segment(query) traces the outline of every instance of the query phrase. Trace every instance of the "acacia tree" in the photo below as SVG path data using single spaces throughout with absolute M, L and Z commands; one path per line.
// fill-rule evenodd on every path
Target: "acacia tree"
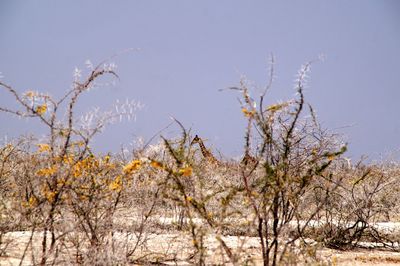
M 330 165 L 346 151 L 346 146 L 337 142 L 335 136 L 322 129 L 318 123 L 312 108 L 309 104 L 309 116 L 304 116 L 306 105 L 303 92 L 306 77 L 313 62 L 309 62 L 300 69 L 296 83 L 298 98 L 294 100 L 275 104 L 265 107 L 265 96 L 272 83 L 273 67 L 271 67 L 271 75 L 270 82 L 257 102 L 250 95 L 246 83 L 242 80 L 240 88 L 232 88 L 242 92 L 242 110 L 249 122 L 246 133 L 245 154 L 250 154 L 250 130 L 254 127 L 256 134 L 257 147 L 256 154 L 257 162 L 251 167 L 242 169 L 242 179 L 248 199 L 256 218 L 255 223 L 261 244 L 261 249 L 264 265 L 275 265 L 288 259 L 286 252 L 296 239 L 300 238 L 307 225 L 321 209 L 326 200 L 324 197 L 314 208 L 309 208 L 307 213 L 302 211 L 303 200 L 307 192 L 313 189 L 316 180 L 334 181 L 329 171 Z M 296 222 L 296 233 L 285 239 L 285 235 L 293 225 L 292 221 Z M 263 174 L 257 176 L 254 171 L 260 166 L 263 170 Z M 337 186 L 330 186 L 329 191 L 333 190 Z
M 0 87 L 13 96 L 20 108 L 16 109 L 0 107 L 0 111 L 12 114 L 24 118 L 35 118 L 48 129 L 47 139 L 36 145 L 36 152 L 32 152 L 34 148 L 30 146 L 20 153 L 23 159 L 19 167 L 14 167 L 16 182 L 26 184 L 14 196 L 21 204 L 21 212 L 28 222 L 33 236 L 36 230 L 42 231 L 41 254 L 38 263 L 42 265 L 46 264 L 49 258 L 56 260 L 60 245 L 66 240 L 68 235 L 78 229 L 86 234 L 91 246 L 98 247 L 107 231 L 104 226 L 108 223 L 119 201 L 124 175 L 130 174 L 120 170 L 109 156 L 97 157 L 92 153 L 89 146 L 94 136 L 103 130 L 106 125 L 113 122 L 121 116 L 125 115 L 131 118 L 140 105 L 133 102 L 128 102 L 120 107 L 118 112 L 110 111 L 101 113 L 97 110 L 79 118 L 75 110 L 81 96 L 92 88 L 98 85 L 96 81 L 100 76 L 109 75 L 118 78 L 113 64 L 102 63 L 94 67 L 89 63 L 90 72 L 86 79 L 81 80 L 80 71 L 76 71 L 75 79 L 72 88 L 59 99 L 55 99 L 47 94 L 31 91 L 20 94 L 11 86 L 0 81 Z M 68 212 L 72 214 L 76 219 L 68 218 Z M 72 222 L 63 224 L 63 220 Z

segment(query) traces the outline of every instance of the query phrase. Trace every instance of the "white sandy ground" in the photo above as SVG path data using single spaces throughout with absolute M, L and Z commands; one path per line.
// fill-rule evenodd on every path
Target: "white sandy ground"
M 400 222 L 378 222 L 371 224 L 377 230 L 382 233 L 400 233 Z M 158 220 L 161 224 L 172 224 L 176 223 L 176 218 L 166 217 L 159 217 Z M 325 224 L 323 223 L 325 222 L 316 220 L 313 220 L 309 221 L 308 226 L 313 227 L 319 227 Z M 200 224 L 204 221 L 203 220 L 198 218 L 193 218 L 192 221 L 196 224 Z M 297 226 L 297 221 L 292 221 L 289 223 L 293 226 Z M 305 224 L 304 220 L 299 222 L 301 226 Z M 332 223 L 337 225 L 340 223 L 336 222 Z M 351 226 L 354 225 L 349 223 L 348 226 Z M 237 221 L 235 222 L 239 222 L 241 221 Z
M 333 265 L 400 265 L 400 253 L 386 251 L 362 249 L 344 252 L 323 248 L 318 251 L 318 256 L 322 261 L 330 263 Z M 176 257 L 178 260 L 178 265 L 188 265 L 183 259 L 189 254 L 192 244 L 190 237 L 181 233 L 167 233 L 163 234 L 147 234 L 147 249 L 143 252 L 155 254 L 160 254 L 160 257 L 166 255 L 171 258 Z M 6 256 L 0 257 L 0 265 L 19 265 L 21 261 L 21 257 L 31 235 L 30 231 L 16 231 L 7 233 L 3 239 L 3 243 L 10 243 L 6 251 Z M 260 245 L 258 238 L 254 237 L 222 236 L 223 240 L 235 251 L 242 254 L 249 259 L 250 265 L 261 265 L 262 261 L 259 253 Z M 204 241 L 210 256 L 210 261 L 220 264 L 227 263 L 227 258 L 222 256 L 222 250 L 215 236 L 210 236 Z M 38 257 L 40 253 L 39 249 L 42 233 L 38 232 L 34 234 L 33 243 L 33 251 L 30 247 L 22 265 L 32 265 L 32 254 Z M 129 242 L 133 244 L 137 237 L 123 232 L 118 232 L 112 237 L 116 244 L 122 246 Z M 374 225 L 379 231 L 387 233 L 400 232 L 400 223 L 386 222 L 388 223 L 378 223 Z M 372 243 L 361 243 L 366 247 L 377 247 Z M 164 223 L 174 222 L 169 218 L 163 218 Z M 170 263 L 175 266 L 175 261 Z M 318 226 L 316 222 L 312 225 Z M 71 264 L 66 262 L 65 264 Z

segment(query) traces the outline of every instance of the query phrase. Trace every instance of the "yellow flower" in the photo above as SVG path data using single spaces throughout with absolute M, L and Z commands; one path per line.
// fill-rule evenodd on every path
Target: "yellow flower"
M 267 106 L 267 111 L 274 112 L 278 111 L 283 108 L 289 105 L 287 104 L 289 103 L 283 103 L 279 104 L 275 104 L 271 105 L 268 107 Z
M 37 144 L 38 148 L 38 152 L 40 153 L 50 151 L 51 149 L 49 145 L 47 144 Z
M 115 191 L 119 191 L 117 192 L 121 191 L 122 187 L 122 181 L 121 176 L 117 176 L 114 181 L 110 183 L 109 188 L 109 189 Z
M 56 194 L 54 191 L 47 191 L 45 194 L 46 199 L 51 203 L 54 202 L 54 201 Z
M 57 187 L 61 187 L 68 184 L 69 183 L 71 182 L 67 182 L 64 178 L 61 178 L 57 180 Z
M 245 116 L 246 117 L 250 117 L 254 116 L 255 112 L 255 110 L 252 110 L 250 111 L 245 108 L 242 108 L 242 112 Z
M 140 160 L 134 160 L 132 161 L 123 167 L 123 171 L 125 174 L 129 174 L 136 170 L 137 170 L 141 167 L 142 163 Z
M 68 154 L 70 155 L 64 155 L 63 160 L 62 158 L 63 163 L 70 164 L 72 164 L 74 162 L 74 158 L 72 154 Z
M 186 199 L 186 201 L 190 202 L 194 200 L 193 199 L 191 196 L 187 196 Z
M 333 161 L 335 159 L 336 155 L 334 154 L 329 154 L 328 156 L 327 154 L 327 158 L 329 161 Z
M 76 178 L 81 176 L 83 172 L 81 168 L 80 164 L 76 164 L 73 169 L 73 176 Z
M 43 115 L 47 110 L 47 106 L 46 104 L 42 104 L 42 105 L 37 106 L 35 111 L 40 115 Z
M 28 91 L 24 93 L 26 97 L 31 98 L 35 97 L 36 95 L 37 94 L 33 91 Z
M 105 155 L 103 159 L 105 163 L 108 163 L 109 162 L 111 157 L 108 155 L 106 155 L 106 157 Z
M 179 175 L 180 174 L 183 176 L 187 177 L 191 176 L 193 171 L 192 167 L 188 166 L 188 167 L 181 168 L 179 171 Z
M 48 177 L 53 175 L 57 172 L 57 168 L 54 164 L 54 166 L 48 168 L 44 168 L 40 169 L 36 172 L 37 175 L 42 176 Z
M 151 161 L 150 165 L 154 168 L 160 169 L 164 169 L 164 165 L 161 163 L 157 161 Z
M 31 207 L 32 207 L 36 205 L 37 201 L 35 197 L 33 196 L 32 195 L 29 199 L 28 203 L 30 208 Z

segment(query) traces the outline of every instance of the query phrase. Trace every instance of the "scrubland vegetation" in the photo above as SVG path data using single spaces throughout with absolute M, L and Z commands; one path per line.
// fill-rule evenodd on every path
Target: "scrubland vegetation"
M 346 157 L 347 146 L 338 135 L 321 126 L 311 106 L 306 102 L 303 92 L 306 77 L 312 64 L 301 66 L 296 83 L 297 94 L 295 99 L 266 106 L 265 99 L 272 84 L 273 70 L 271 66 L 270 81 L 259 98 L 251 97 L 252 88 L 243 79 L 237 87 L 226 92 L 228 97 L 233 93 L 240 94 L 242 118 L 248 120 L 247 127 L 243 129 L 243 161 L 223 159 L 201 150 L 197 144 L 192 142 L 194 134 L 177 120 L 176 125 L 181 133 L 174 138 L 165 138 L 161 135 L 151 143 L 137 147 L 129 152 L 97 154 L 90 149 L 91 140 L 110 122 L 122 116 L 132 116 L 139 106 L 133 102 L 126 104 L 115 112 L 96 112 L 81 117 L 75 110 L 80 100 L 101 76 L 111 79 L 119 78 L 110 65 L 93 66 L 86 78 L 76 78 L 72 89 L 59 99 L 34 91 L 19 93 L 10 85 L 0 82 L 1 94 L 10 93 L 19 105 L 17 110 L 0 107 L 2 113 L 10 113 L 10 120 L 17 116 L 31 119 L 47 128 L 47 137 L 24 136 L 3 144 L 0 149 L 0 265 L 126 265 L 130 264 L 263 265 L 292 264 L 333 265 L 338 262 L 331 256 L 323 257 L 322 249 L 350 250 L 356 248 L 399 250 L 399 234 L 395 227 L 384 227 L 382 222 L 398 221 L 400 169 L 398 162 L 366 163 L 362 161 L 351 163 Z

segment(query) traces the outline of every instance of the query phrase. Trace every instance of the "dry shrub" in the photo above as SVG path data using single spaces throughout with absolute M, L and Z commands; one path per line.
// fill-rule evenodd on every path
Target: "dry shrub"
M 140 166 L 140 161 L 133 160 L 122 166 L 120 161 L 116 161 L 111 155 L 97 156 L 92 153 L 89 145 L 94 136 L 108 124 L 123 115 L 130 117 L 135 114 L 127 110 L 135 111 L 139 106 L 134 104 L 120 108 L 120 112 L 90 113 L 77 120 L 75 111 L 79 98 L 96 85 L 96 80 L 103 75 L 111 75 L 117 78 L 112 65 L 102 64 L 91 68 L 87 78 L 81 81 L 78 74 L 71 90 L 57 100 L 46 94 L 30 91 L 20 94 L 10 86 L 1 82 L 1 86 L 14 97 L 20 108 L 16 110 L 1 108 L 1 111 L 11 113 L 17 116 L 35 118 L 48 129 L 48 135 L 39 141 L 33 138 L 23 138 L 16 146 L 9 144 L 2 149 L 2 180 L 7 180 L 1 183 L 2 201 L 7 206 L 11 204 L 12 215 L 7 215 L 8 219 L 13 217 L 20 229 L 32 231 L 32 239 L 39 235 L 41 247 L 29 240 L 20 261 L 25 259 L 29 248 L 32 263 L 44 265 L 48 263 L 75 262 L 90 264 L 99 261 L 115 261 L 113 244 L 114 216 L 132 181 L 133 172 Z M 129 256 L 124 256 L 124 261 L 129 260 Z M 67 115 L 60 114 L 63 109 Z
M 396 210 L 399 206 L 396 201 L 399 185 L 398 181 L 399 167 L 398 165 L 391 163 L 372 164 L 366 165 L 360 162 L 353 166 L 348 162 L 343 161 L 336 164 L 334 170 L 336 176 L 341 177 L 340 185 L 336 191 L 330 195 L 319 217 L 321 227 L 315 230 L 319 240 L 323 242 L 329 247 L 341 249 L 349 249 L 360 246 L 361 241 L 373 242 L 377 246 L 381 246 L 396 250 L 398 249 L 398 239 L 396 235 L 395 228 L 382 230 L 380 223 L 390 221 L 390 216 L 395 214 Z M 315 201 L 319 201 L 321 197 L 325 192 L 322 186 L 315 195 Z

